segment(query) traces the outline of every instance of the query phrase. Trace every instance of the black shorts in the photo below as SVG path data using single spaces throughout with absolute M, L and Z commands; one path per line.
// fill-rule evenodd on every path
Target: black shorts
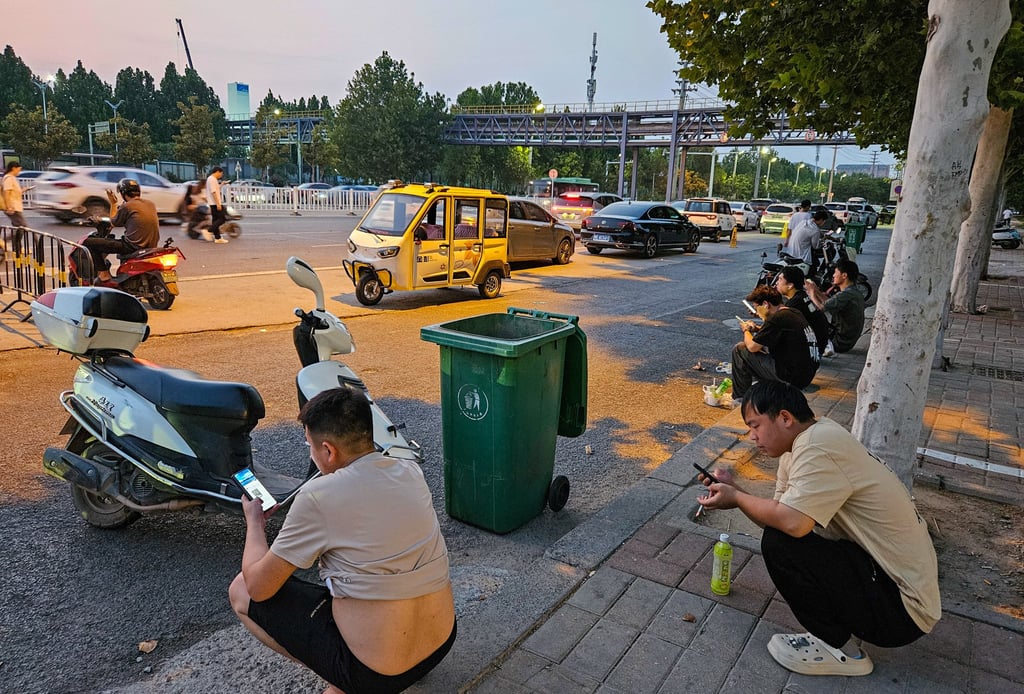
M 325 586 L 307 582 L 291 576 L 274 596 L 262 602 L 250 601 L 247 615 L 292 656 L 307 666 L 328 682 L 349 694 L 385 694 L 401 692 L 423 677 L 445 657 L 455 641 L 457 629 L 454 623 L 450 637 L 435 652 L 406 672 L 390 676 L 380 674 L 361 663 L 349 649 L 335 623 L 332 610 L 332 597 Z

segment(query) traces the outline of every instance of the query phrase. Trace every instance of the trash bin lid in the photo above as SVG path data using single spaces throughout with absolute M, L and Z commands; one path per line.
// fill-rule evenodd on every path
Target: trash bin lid
M 587 358 L 587 339 L 585 333 L 577 326 L 574 332 L 567 337 L 566 342 L 563 370 L 562 391 L 559 413 L 558 435 L 565 437 L 578 437 L 585 432 L 587 425 L 587 389 L 588 381 Z

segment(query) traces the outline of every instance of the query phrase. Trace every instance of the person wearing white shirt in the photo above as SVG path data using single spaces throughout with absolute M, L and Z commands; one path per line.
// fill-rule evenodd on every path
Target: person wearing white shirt
M 811 206 L 811 202 L 808 198 L 801 201 L 799 210 L 791 216 L 788 225 L 790 235 L 802 222 L 811 219 L 811 214 L 810 210 Z
M 214 243 L 226 244 L 228 240 L 220 236 L 220 227 L 226 221 L 226 217 L 221 189 L 220 180 L 223 176 L 223 169 L 219 166 L 214 166 L 206 180 L 206 197 L 211 210 L 212 222 L 208 230 L 214 236 Z
M 821 238 L 821 228 L 827 219 L 827 212 L 818 210 L 810 218 L 802 222 L 790 232 L 786 248 L 786 252 L 795 257 L 801 258 L 804 262 L 813 267 L 814 263 L 814 251 L 820 248 Z

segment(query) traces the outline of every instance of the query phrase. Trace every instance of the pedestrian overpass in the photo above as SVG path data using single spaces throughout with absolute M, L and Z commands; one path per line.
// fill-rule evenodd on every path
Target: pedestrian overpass
M 686 151 L 692 147 L 722 148 L 799 145 L 856 145 L 855 137 L 847 131 L 823 137 L 811 129 L 793 127 L 784 116 L 775 119 L 771 133 L 761 138 L 730 136 L 724 113 L 725 102 L 719 100 L 687 101 L 683 106 L 676 100 L 594 104 L 583 103 L 547 105 L 452 107 L 453 120 L 444 131 L 443 140 L 446 144 L 493 146 L 618 148 L 619 154 L 618 192 L 623 193 L 625 164 L 628 153 L 632 149 L 633 177 L 630 187 L 635 198 L 637 166 L 640 148 L 664 147 L 669 149 L 669 161 L 680 161 L 667 178 L 666 200 L 682 198 L 682 177 L 678 174 L 685 169 Z

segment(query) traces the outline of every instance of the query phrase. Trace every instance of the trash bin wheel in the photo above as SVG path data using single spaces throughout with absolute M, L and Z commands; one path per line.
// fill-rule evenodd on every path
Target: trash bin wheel
M 569 480 L 564 476 L 561 475 L 554 477 L 549 487 L 547 504 L 552 511 L 557 512 L 564 508 L 568 499 L 570 488 Z

